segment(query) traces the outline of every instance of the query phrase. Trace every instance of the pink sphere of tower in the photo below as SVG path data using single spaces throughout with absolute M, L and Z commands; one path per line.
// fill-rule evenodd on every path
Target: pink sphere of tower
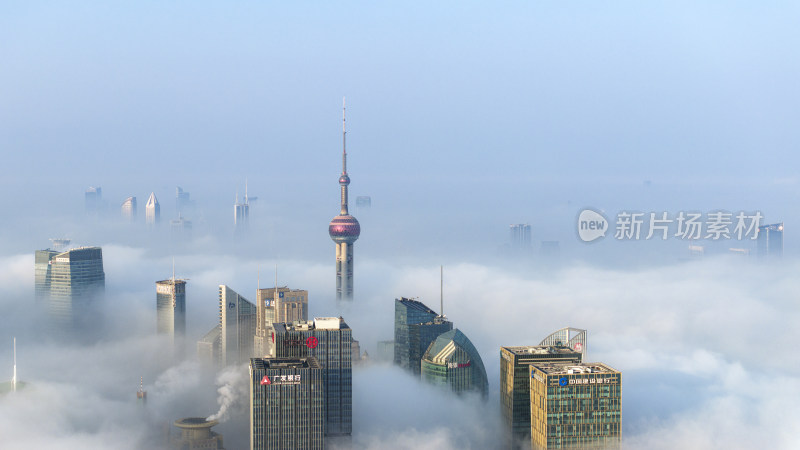
M 329 225 L 329 234 L 332 240 L 337 243 L 352 243 L 356 241 L 360 235 L 360 225 L 356 218 L 348 214 L 346 215 L 340 215 L 333 218 Z

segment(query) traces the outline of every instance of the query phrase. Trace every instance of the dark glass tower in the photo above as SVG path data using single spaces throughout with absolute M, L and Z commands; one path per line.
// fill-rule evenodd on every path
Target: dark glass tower
M 395 300 L 395 316 L 394 363 L 417 375 L 420 375 L 420 366 L 422 357 L 430 344 L 441 334 L 453 329 L 453 324 L 422 303 L 412 299 L 401 298 Z
M 343 100 L 343 138 L 342 171 L 339 180 L 341 195 L 341 205 L 340 214 L 332 219 L 329 225 L 329 235 L 336 245 L 336 297 L 338 301 L 344 300 L 353 301 L 354 271 L 353 245 L 360 235 L 360 225 L 357 219 L 348 213 L 348 187 L 350 183 L 350 179 L 347 173 L 346 162 L 346 136 L 344 104 Z
M 251 358 L 249 367 L 250 429 L 250 449 L 255 450 L 278 449 L 324 449 L 324 395 L 322 366 L 314 356 L 298 358 Z
M 342 318 L 315 318 L 313 322 L 307 321 L 298 321 L 290 324 L 278 323 L 274 324 L 276 357 L 300 357 L 313 356 L 317 358 L 322 367 L 325 403 L 325 436 L 346 436 L 352 433 L 352 331 Z

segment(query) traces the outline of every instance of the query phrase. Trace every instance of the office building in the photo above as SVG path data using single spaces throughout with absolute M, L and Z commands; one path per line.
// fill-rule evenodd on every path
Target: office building
M 85 210 L 87 214 L 91 215 L 95 215 L 99 213 L 102 207 L 102 191 L 101 187 L 89 187 L 85 192 Z
M 253 356 L 254 339 L 257 322 L 257 310 L 255 305 L 225 285 L 219 285 L 220 334 L 220 363 L 224 366 L 243 363 Z
M 308 320 L 308 290 L 291 289 L 285 286 L 277 288 L 278 293 L 275 297 L 275 288 L 261 289 L 257 290 L 257 302 L 265 301 L 265 319 L 268 324 L 275 323 L 289 323 L 301 320 Z
M 483 362 L 477 350 L 471 342 L 458 328 L 452 330 L 439 335 L 430 345 L 423 356 L 421 362 L 421 378 L 430 383 L 449 387 L 455 393 L 462 393 L 473 392 L 481 394 L 484 399 L 488 396 L 488 380 Z
M 180 214 L 184 214 L 190 210 L 194 206 L 194 202 L 190 198 L 190 193 L 184 191 L 179 185 L 176 189 L 176 211 Z
M 511 247 L 514 249 L 522 249 L 526 250 L 531 248 L 531 226 L 528 224 L 510 224 L 510 237 Z
M 180 279 L 176 279 L 173 273 L 173 278 L 156 282 L 157 324 L 157 333 L 161 335 L 167 335 L 173 342 L 176 336 L 180 338 L 184 336 L 186 324 L 186 280 Z
M 395 299 L 394 348 L 394 363 L 419 376 L 422 357 L 432 342 L 441 334 L 453 330 L 453 325 L 443 316 L 438 314 L 419 301 L 405 298 Z
M 170 220 L 170 229 L 171 235 L 173 239 L 180 239 L 182 238 L 187 239 L 191 237 L 192 223 L 191 221 L 186 219 L 179 212 L 178 218 Z
M 316 318 L 312 321 L 300 321 L 289 324 L 279 323 L 274 324 L 276 354 L 277 358 L 315 356 L 323 368 L 325 420 L 325 436 L 341 436 L 350 435 L 352 431 L 352 331 L 343 319 L 334 318 Z
M 216 419 L 210 421 L 204 418 L 198 417 L 190 417 L 177 420 L 172 424 L 181 431 L 177 436 L 171 436 L 170 443 L 172 448 L 178 450 L 224 450 L 223 443 L 223 436 L 211 430 L 211 428 L 219 423 Z
M 222 366 L 221 355 L 221 328 L 218 324 L 199 340 L 196 344 L 198 360 L 203 364 L 214 367 L 218 367 Z
M 249 369 L 249 406 L 250 450 L 285 449 L 300 449 L 315 450 L 324 448 L 324 410 L 325 404 L 323 382 L 323 368 L 319 361 L 313 356 L 289 358 L 251 358 Z
M 78 331 L 89 334 L 102 328 L 101 312 L 105 281 L 101 247 L 81 247 L 59 253 L 49 250 L 36 251 L 35 260 L 35 290 L 37 299 L 46 304 L 52 330 L 58 334 L 70 334 Z
M 121 209 L 122 217 L 126 220 L 131 222 L 136 220 L 137 210 L 137 202 L 136 197 L 131 197 L 127 198 L 122 204 Z
M 346 135 L 344 105 L 343 101 L 343 138 L 342 171 L 339 179 L 341 200 L 340 214 L 332 219 L 329 225 L 329 235 L 336 245 L 336 295 L 337 301 L 352 301 L 354 289 L 354 256 L 353 249 L 354 243 L 360 235 L 360 225 L 356 218 L 348 213 L 348 188 L 350 181 L 346 167 Z
M 560 362 L 577 363 L 582 362 L 582 354 L 564 346 L 553 346 L 542 345 L 538 346 L 518 346 L 500 347 L 500 393 L 501 409 L 506 429 L 504 435 L 513 443 L 513 448 L 530 447 L 530 365 L 535 364 Z
M 620 372 L 603 363 L 543 363 L 530 366 L 531 445 L 533 449 L 589 448 L 620 449 L 621 427 L 621 376 Z
M 154 225 L 160 222 L 160 205 L 154 193 L 152 191 L 146 204 L 146 224 L 150 225 Z
M 377 352 L 376 359 L 379 361 L 385 361 L 392 362 L 394 359 L 394 340 L 384 340 L 382 341 L 378 341 L 377 346 Z
M 367 209 L 371 208 L 371 197 L 369 196 L 357 196 L 356 199 L 356 204 L 357 208 L 362 208 Z
M 760 257 L 781 257 L 783 253 L 783 233 L 784 227 L 783 223 L 777 223 L 775 224 L 761 226 L 758 228 L 757 243 L 757 255 Z
M 249 201 L 247 193 L 247 185 L 245 191 L 244 201 L 240 204 L 237 192 L 234 208 L 234 227 L 237 232 L 242 232 L 247 230 L 249 226 Z

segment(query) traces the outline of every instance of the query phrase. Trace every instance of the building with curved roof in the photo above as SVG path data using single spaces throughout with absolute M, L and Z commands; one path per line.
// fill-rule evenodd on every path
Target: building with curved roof
M 456 393 L 469 392 L 479 392 L 485 399 L 488 394 L 488 381 L 485 368 L 481 358 L 477 350 L 471 342 L 460 330 L 456 328 L 440 335 L 430 344 L 421 361 L 421 372 L 422 378 L 434 384 L 447 385 Z
M 567 347 L 581 354 L 584 359 L 586 358 L 587 330 L 570 327 L 565 327 L 552 333 L 540 342 L 539 346 L 546 346 Z

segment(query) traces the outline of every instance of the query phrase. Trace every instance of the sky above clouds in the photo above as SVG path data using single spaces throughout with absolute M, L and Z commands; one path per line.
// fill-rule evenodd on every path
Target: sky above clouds
M 174 257 L 178 276 L 188 277 L 188 348 L 216 323 L 216 285 L 227 284 L 251 300 L 259 283 L 269 287 L 277 263 L 280 283 L 309 290 L 311 315 L 342 314 L 370 353 L 378 340 L 390 339 L 394 297 L 417 297 L 437 309 L 439 264 L 445 265 L 445 312 L 481 351 L 491 384 L 489 404 L 446 396 L 380 363 L 354 372 L 354 443 L 360 448 L 404 447 L 485 448 L 497 439 L 499 346 L 534 344 L 559 327 L 572 326 L 589 330 L 589 356 L 623 372 L 623 433 L 627 448 L 795 448 L 800 376 L 796 353 L 798 243 L 793 234 L 798 196 L 798 24 L 800 6 L 788 1 L 520 2 L 346 2 L 305 4 L 270 2 L 29 2 L 4 5 L 0 10 L 0 190 L 0 295 L 2 343 L 19 337 L 21 377 L 33 386 L 19 397 L 0 397 L 0 432 L 15 449 L 57 443 L 60 449 L 159 446 L 159 424 L 187 415 L 209 415 L 217 409 L 216 377 L 187 361 L 170 364 L 153 332 L 153 281 L 169 277 Z M 685 241 L 618 242 L 609 238 L 587 246 L 576 239 L 575 218 L 585 206 L 613 215 L 618 211 L 762 211 L 767 222 L 786 221 L 785 258 L 776 263 L 725 257 L 728 247 L 753 248 L 752 242 L 707 243 L 707 258 L 688 261 Z M 37 341 L 39 325 L 32 310 L 33 252 L 55 237 L 69 237 L 78 245 L 103 245 L 112 339 L 88 349 Z M 333 248 L 325 226 L 338 211 L 342 97 L 347 95 L 348 159 L 351 195 L 371 195 L 372 209 L 353 209 L 363 228 L 356 246 L 356 306 L 340 311 L 333 301 Z M 176 217 L 173 193 L 178 185 L 193 194 L 193 240 L 169 242 L 165 227 L 155 231 L 119 222 L 119 205 L 129 194 L 138 196 L 140 216 L 149 192 L 157 193 L 165 220 Z M 532 223 L 535 253 L 530 259 L 507 254 L 508 223 Z M 253 197 L 250 235 L 234 239 L 230 208 L 245 190 Z M 83 191 L 101 185 L 108 213 L 92 222 L 83 215 Z M 151 394 L 149 419 L 129 400 L 142 375 Z M 219 430 L 234 447 L 241 432 L 242 406 Z M 559 241 L 560 257 L 547 258 L 538 251 L 541 241 Z M 10 346 L 0 348 L 0 361 L 11 361 Z M 421 404 L 425 414 L 409 416 Z

